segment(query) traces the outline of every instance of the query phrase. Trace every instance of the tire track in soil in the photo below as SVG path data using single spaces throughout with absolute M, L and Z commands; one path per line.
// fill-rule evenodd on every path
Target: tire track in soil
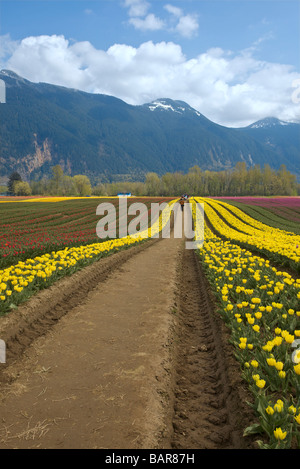
M 251 410 L 245 401 L 251 401 L 251 397 L 241 377 L 239 368 L 228 340 L 229 336 L 222 319 L 217 315 L 213 298 L 210 292 L 209 284 L 202 270 L 200 262 L 194 251 L 185 250 L 182 254 L 181 267 L 178 278 L 179 283 L 177 296 L 178 328 L 175 379 L 175 394 L 173 426 L 174 430 L 171 446 L 175 449 L 249 449 L 254 447 L 253 439 L 243 437 L 243 431 L 249 422 L 254 418 Z

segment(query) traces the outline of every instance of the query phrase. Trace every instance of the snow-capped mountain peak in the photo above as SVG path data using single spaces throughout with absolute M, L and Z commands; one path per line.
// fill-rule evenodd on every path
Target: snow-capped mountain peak
M 282 126 L 290 125 L 291 123 L 272 117 L 267 117 L 269 118 L 262 119 L 250 125 L 249 128 L 255 129 L 260 128 L 271 128 L 275 126 L 281 125 Z
M 174 112 L 180 114 L 182 114 L 186 112 L 192 112 L 199 116 L 201 116 L 201 114 L 186 103 L 182 101 L 168 99 L 164 98 L 165 99 L 158 99 L 149 103 L 145 104 L 145 106 L 147 106 L 150 111 L 169 111 Z

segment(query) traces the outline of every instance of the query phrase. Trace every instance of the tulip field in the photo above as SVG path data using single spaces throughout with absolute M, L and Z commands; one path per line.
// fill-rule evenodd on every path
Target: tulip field
M 54 198 L 26 199 L 16 202 L 10 200 L 7 202 L 1 198 L 0 203 L 0 247 L 1 251 L 0 262 L 0 269 L 22 260 L 68 247 L 80 246 L 99 242 L 95 228 L 99 218 L 96 214 L 96 207 L 103 202 L 108 202 L 115 205 L 118 220 L 118 198 L 75 198 Z M 141 201 L 150 208 L 151 199 L 135 199 L 135 203 Z M 161 198 L 158 202 L 169 201 L 171 198 Z
M 215 297 L 218 311 L 228 327 L 232 347 L 242 375 L 253 396 L 251 404 L 258 421 L 245 429 L 245 435 L 257 435 L 258 447 L 263 448 L 300 448 L 300 211 L 300 198 L 224 198 L 220 199 L 196 197 L 189 200 L 193 214 L 196 202 L 204 204 L 204 246 L 196 252 Z M 101 240 L 96 236 L 96 208 L 99 203 L 97 198 L 67 199 L 45 199 L 0 203 L 0 315 L 7 314 L 36 293 L 66 275 L 70 275 L 78 269 L 120 249 L 128 248 L 144 240 L 140 236 Z M 151 199 L 141 198 L 142 202 L 150 205 Z M 118 198 L 108 200 L 117 205 Z M 173 203 L 165 197 L 158 200 Z M 156 227 L 158 232 L 165 221 Z
M 223 202 L 227 202 L 241 209 L 250 216 L 267 224 L 273 227 L 288 231 L 291 231 L 296 234 L 300 234 L 300 199 L 297 197 L 277 197 L 272 198 L 260 197 L 245 197 L 241 198 L 236 197 L 232 198 L 222 198 Z
M 198 253 L 218 303 L 220 313 L 231 331 L 231 341 L 241 368 L 241 372 L 254 396 L 253 408 L 257 414 L 258 422 L 245 430 L 245 435 L 254 434 L 267 435 L 268 440 L 259 439 L 258 443 L 261 448 L 300 448 L 300 280 L 299 276 L 300 244 L 300 236 L 290 231 L 281 230 L 261 221 L 261 217 L 253 218 L 240 208 L 227 202 L 198 198 L 204 204 L 206 221 L 204 246 Z
M 100 217 L 96 215 L 96 209 L 100 201 L 114 203 L 118 218 L 118 199 L 107 199 L 103 198 L 66 200 L 65 198 L 49 199 L 43 199 L 6 203 L 0 204 L 1 221 L 0 228 L 0 245 L 1 249 L 0 266 L 0 315 L 8 312 L 40 290 L 48 287 L 59 279 L 107 255 L 145 240 L 142 236 L 109 239 L 98 239 L 96 232 L 96 226 Z M 143 203 L 150 206 L 150 199 L 143 199 Z M 160 199 L 159 202 L 169 201 L 169 199 Z M 157 223 L 157 230 L 162 222 Z
M 228 198 L 225 197 L 221 199 L 229 202 L 232 204 L 243 204 L 243 208 L 247 210 L 251 207 L 252 210 L 256 211 L 257 215 L 260 213 L 267 217 L 270 221 L 273 217 L 276 221 L 283 218 L 286 223 L 291 222 L 295 222 L 294 227 L 299 229 L 299 225 L 296 224 L 300 222 L 300 202 L 299 197 L 275 197 L 271 198 L 263 197 L 246 197 L 238 198 L 240 197 Z

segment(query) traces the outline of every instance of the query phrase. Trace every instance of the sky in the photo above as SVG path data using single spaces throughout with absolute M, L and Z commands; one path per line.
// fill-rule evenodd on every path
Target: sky
M 243 127 L 270 115 L 286 121 L 300 121 L 300 0 L 56 0 L 0 0 L 0 69 L 8 69 L 33 82 L 45 82 L 94 93 L 100 93 L 115 96 L 130 104 L 137 105 L 147 103 L 159 98 L 168 98 L 184 101 L 214 122 L 229 127 Z

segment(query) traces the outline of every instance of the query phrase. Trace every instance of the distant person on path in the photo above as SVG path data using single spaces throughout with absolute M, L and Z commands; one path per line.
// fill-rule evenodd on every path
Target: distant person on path
M 180 202 L 182 212 L 184 210 L 185 198 L 183 197 L 181 197 Z

